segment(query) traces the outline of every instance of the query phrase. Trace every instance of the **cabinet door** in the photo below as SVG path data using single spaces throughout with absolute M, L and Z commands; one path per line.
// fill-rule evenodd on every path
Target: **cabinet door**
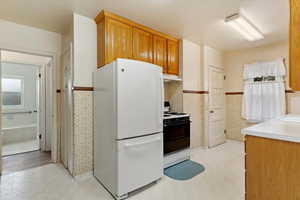
M 106 25 L 106 57 L 106 64 L 111 62 L 115 60 L 117 58 L 132 58 L 132 27 L 128 25 L 115 20 L 110 18 L 107 18 Z
M 246 200 L 293 200 L 298 200 L 300 193 L 299 179 L 300 175 L 299 161 L 300 153 L 300 144 L 295 142 L 290 142 L 260 137 L 246 135 L 246 160 L 245 164 L 246 170 Z
M 300 91 L 300 73 L 299 75 L 300 67 L 300 31 L 299 33 L 300 25 L 300 1 L 298 0 L 290 0 L 291 17 L 290 18 L 290 86 L 293 90 L 298 91 Z
M 166 73 L 167 73 L 167 39 L 164 38 L 159 36 L 154 35 L 153 38 L 153 63 L 155 64 L 163 67 L 163 72 Z
M 167 66 L 168 68 L 167 73 L 170 74 L 178 75 L 179 73 L 179 62 L 178 43 L 177 41 L 169 40 L 168 39 L 167 46 Z
M 152 40 L 153 40 L 152 34 L 145 31 L 141 30 L 137 28 L 133 28 L 133 59 L 152 63 L 153 57 L 153 44 Z

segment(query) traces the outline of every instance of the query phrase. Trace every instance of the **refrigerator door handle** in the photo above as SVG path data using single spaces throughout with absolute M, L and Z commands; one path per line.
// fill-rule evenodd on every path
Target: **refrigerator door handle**
M 137 146 L 144 145 L 160 141 L 161 139 L 162 138 L 159 137 L 155 138 L 151 140 L 143 142 L 135 143 L 127 143 L 123 145 L 128 148 Z
M 158 120 L 159 118 L 159 127 L 161 127 L 162 129 L 163 125 L 163 118 L 164 102 L 164 88 L 163 79 L 162 75 L 160 75 L 159 80 L 159 85 L 161 96 L 160 95 L 158 110 L 159 108 L 158 114 L 159 112 Z

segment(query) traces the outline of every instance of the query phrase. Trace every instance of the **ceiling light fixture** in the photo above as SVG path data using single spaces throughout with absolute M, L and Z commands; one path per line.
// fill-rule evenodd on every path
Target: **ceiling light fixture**
M 260 40 L 264 38 L 264 36 L 248 19 L 238 13 L 227 17 L 226 16 L 225 22 L 241 34 L 248 40 L 251 41 L 255 41 Z

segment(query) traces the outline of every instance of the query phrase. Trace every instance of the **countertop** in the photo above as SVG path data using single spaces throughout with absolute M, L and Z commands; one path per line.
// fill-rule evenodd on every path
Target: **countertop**
M 285 115 L 287 116 L 277 119 L 273 119 L 253 126 L 246 128 L 242 129 L 242 134 L 273 139 L 274 139 L 293 142 L 300 143 L 300 115 Z

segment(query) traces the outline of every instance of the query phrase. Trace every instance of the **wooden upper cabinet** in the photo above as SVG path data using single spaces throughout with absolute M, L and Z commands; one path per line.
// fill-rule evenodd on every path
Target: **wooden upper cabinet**
M 153 38 L 153 63 L 155 64 L 163 67 L 163 72 L 166 73 L 167 73 L 167 39 L 156 35 L 154 35 Z
M 134 59 L 143 61 L 151 63 L 153 62 L 153 38 L 151 33 L 144 31 L 138 28 L 133 28 L 133 52 L 132 58 Z
M 126 24 L 120 22 L 116 20 L 109 18 L 108 18 L 106 22 L 106 30 L 107 28 L 106 35 L 107 37 L 105 45 L 106 53 L 106 63 L 109 63 L 113 61 L 117 58 L 132 58 L 132 27 Z
M 178 41 L 168 40 L 167 43 L 167 67 L 168 65 L 167 73 L 170 74 L 178 75 L 179 73 L 179 48 Z
M 298 91 L 300 91 L 300 30 L 300 0 L 290 0 L 290 10 L 291 8 L 290 15 L 290 45 L 290 86 L 293 90 Z
M 154 30 L 145 26 L 136 23 L 132 21 L 114 14 L 106 11 L 101 11 L 95 19 L 97 26 L 97 49 L 98 67 L 101 67 L 113 61 L 118 58 L 126 58 L 138 60 L 156 64 L 163 67 L 165 73 L 177 75 L 179 74 L 179 57 L 178 48 L 179 40 L 171 36 Z

